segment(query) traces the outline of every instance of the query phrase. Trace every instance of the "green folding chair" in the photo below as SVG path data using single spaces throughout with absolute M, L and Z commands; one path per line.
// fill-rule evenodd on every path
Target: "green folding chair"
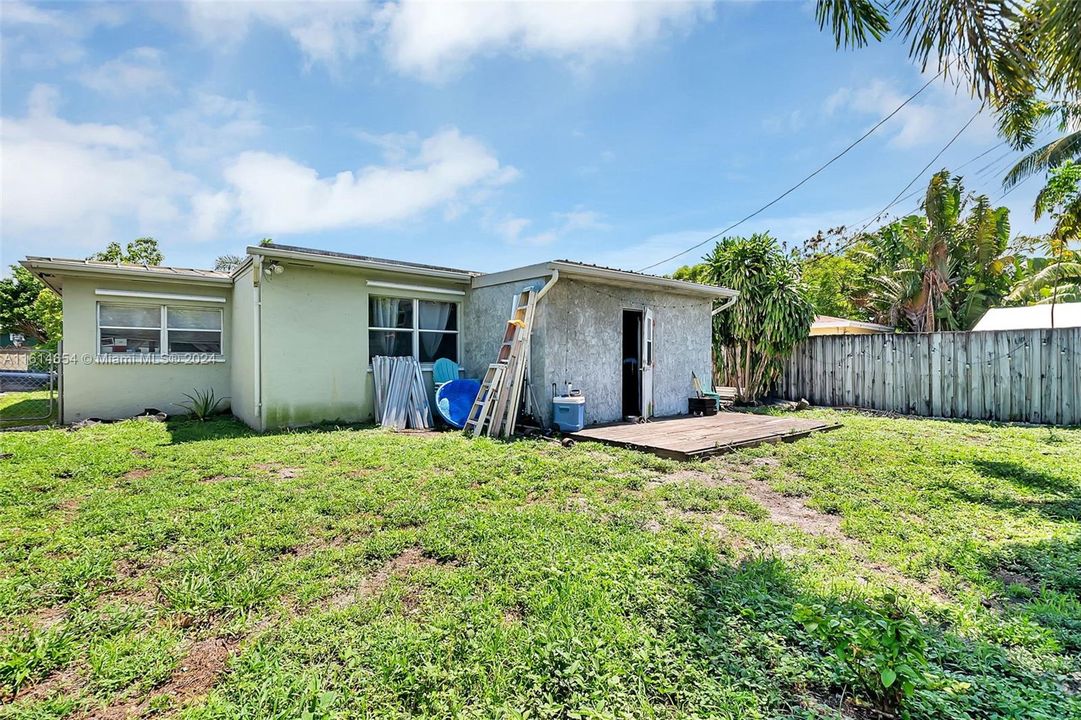
M 714 401 L 718 410 L 721 404 L 721 395 L 712 389 L 708 391 L 704 389 L 700 380 L 692 370 L 692 386 L 698 398 L 712 398 Z

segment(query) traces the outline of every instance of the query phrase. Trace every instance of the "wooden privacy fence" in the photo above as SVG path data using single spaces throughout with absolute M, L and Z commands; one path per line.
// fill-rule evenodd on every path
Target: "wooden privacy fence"
M 1081 424 L 1081 327 L 1070 329 L 815 336 L 807 339 L 790 355 L 778 384 L 779 394 L 790 400 L 805 398 L 814 405 L 861 407 L 921 416 L 1059 424 Z

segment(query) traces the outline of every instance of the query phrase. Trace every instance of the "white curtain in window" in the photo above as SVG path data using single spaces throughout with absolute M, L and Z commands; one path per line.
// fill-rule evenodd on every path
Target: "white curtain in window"
M 370 319 L 371 327 L 388 328 L 396 328 L 399 315 L 400 302 L 412 302 L 394 298 L 373 297 L 372 302 L 373 317 Z
M 419 327 L 423 329 L 445 330 L 451 313 L 451 304 L 443 302 L 420 302 L 419 307 Z M 420 334 L 420 340 L 427 355 L 432 356 L 444 337 L 441 333 L 424 332 Z

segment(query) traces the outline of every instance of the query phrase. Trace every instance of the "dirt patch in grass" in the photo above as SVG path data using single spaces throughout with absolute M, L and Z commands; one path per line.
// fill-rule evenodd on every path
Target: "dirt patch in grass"
M 78 664 L 73 664 L 52 673 L 47 677 L 36 683 L 22 687 L 14 698 L 5 698 L 0 697 L 0 706 L 9 699 L 13 702 L 20 701 L 27 703 L 46 699 L 58 694 L 73 696 L 77 695 L 86 684 L 85 676 Z
M 152 692 L 142 697 L 123 700 L 107 706 L 90 709 L 77 717 L 87 720 L 125 720 L 146 715 L 150 709 L 151 699 L 155 697 L 168 696 L 173 706 L 179 708 L 207 694 L 225 673 L 227 663 L 238 643 L 234 641 L 215 637 L 196 641 L 191 646 L 187 654 L 167 681 Z
M 660 475 L 652 479 L 644 484 L 644 489 L 648 490 L 655 489 L 663 485 L 669 484 L 692 483 L 707 486 L 714 486 L 718 482 L 714 476 L 701 470 L 689 469 L 684 469 L 672 473 Z
M 29 620 L 34 629 L 39 630 L 46 630 L 56 625 L 67 617 L 68 611 L 65 606 L 43 608 L 32 613 Z
M 227 476 L 220 474 L 214 474 L 216 475 L 205 476 L 198 481 L 200 484 L 215 484 L 228 481 L 236 480 L 240 479 L 234 476 Z
M 73 516 L 78 512 L 81 506 L 81 499 L 77 498 L 67 498 L 57 503 L 55 507 L 59 511 L 68 516 Z
M 148 477 L 153 472 L 149 469 L 142 468 L 130 470 L 119 479 L 124 482 L 130 482 Z
M 999 568 L 994 572 L 995 577 L 1003 583 L 1007 588 L 1013 585 L 1020 585 L 1035 593 L 1040 592 L 1040 585 L 1039 581 L 1025 574 L 1009 568 Z
M 183 704 L 191 700 L 204 695 L 214 686 L 225 671 L 227 662 L 231 656 L 236 645 L 236 641 L 229 641 L 219 638 L 208 638 L 194 643 L 183 661 L 160 692 L 170 694 L 176 704 Z
M 329 607 L 342 608 L 353 604 L 359 600 L 379 594 L 392 578 L 405 576 L 417 568 L 437 566 L 440 562 L 426 555 L 418 548 L 409 548 L 393 558 L 387 561 L 373 573 L 360 582 L 356 588 L 339 593 L 331 597 L 327 603 Z M 414 608 L 419 602 L 419 597 L 414 599 Z
M 278 479 L 293 479 L 299 477 L 303 471 L 303 468 L 283 466 L 279 463 L 257 463 L 252 466 L 252 469 L 260 470 L 274 475 Z
M 826 514 L 808 507 L 797 497 L 787 496 L 772 489 L 766 481 L 752 479 L 745 479 L 740 483 L 749 496 L 765 508 L 773 522 L 791 526 L 813 535 L 843 536 L 840 526 L 841 520 L 839 516 Z

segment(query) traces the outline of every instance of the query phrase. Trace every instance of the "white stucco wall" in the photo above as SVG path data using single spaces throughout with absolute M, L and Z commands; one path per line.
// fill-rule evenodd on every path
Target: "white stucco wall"
M 231 288 L 224 286 L 203 286 L 155 281 L 136 281 L 101 278 L 68 278 L 63 283 L 64 313 L 64 355 L 68 359 L 63 368 L 63 422 L 71 423 L 90 417 L 113 419 L 135 415 L 147 408 L 156 408 L 173 415 L 186 412 L 177 403 L 186 401 L 183 394 L 212 388 L 218 397 L 230 396 L 230 362 L 233 351 L 230 340 L 231 314 L 230 304 Z M 98 362 L 97 305 L 99 301 L 132 305 L 147 304 L 156 306 L 164 304 L 221 308 L 223 312 L 223 361 L 206 364 L 166 363 L 109 364 Z M 94 292 L 99 289 L 225 297 L 226 303 L 179 302 L 138 298 L 99 298 Z
M 253 428 L 262 430 L 262 421 L 255 404 L 255 298 L 252 267 L 250 266 L 234 279 L 231 307 L 231 340 L 230 367 L 231 407 L 234 415 Z

